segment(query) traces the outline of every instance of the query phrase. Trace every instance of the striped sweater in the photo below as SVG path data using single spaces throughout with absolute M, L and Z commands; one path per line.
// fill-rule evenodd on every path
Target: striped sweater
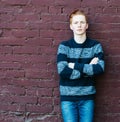
M 101 44 L 97 41 L 87 38 L 85 42 L 83 44 L 79 44 L 75 42 L 73 38 L 67 41 L 63 41 L 63 42 L 59 44 L 58 48 L 57 57 L 57 65 L 58 73 L 60 77 L 60 91 L 61 101 L 76 101 L 82 99 L 93 99 L 96 92 L 95 85 L 94 76 L 100 74 L 104 72 L 104 61 L 103 50 Z M 94 57 L 97 57 L 99 60 L 97 64 L 89 64 L 90 62 Z M 74 69 L 68 67 L 68 62 L 75 63 Z

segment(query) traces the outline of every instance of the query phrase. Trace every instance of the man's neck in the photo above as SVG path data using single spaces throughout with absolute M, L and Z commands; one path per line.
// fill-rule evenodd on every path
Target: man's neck
M 87 37 L 86 38 L 86 34 L 82 35 L 74 35 L 74 39 L 76 43 L 81 44 L 85 42 Z

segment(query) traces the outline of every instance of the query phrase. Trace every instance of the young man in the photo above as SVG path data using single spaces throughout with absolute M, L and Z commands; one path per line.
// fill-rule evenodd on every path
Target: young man
M 69 40 L 61 42 L 58 48 L 57 59 L 57 63 L 58 73 L 60 77 L 60 88 L 61 102 L 61 106 L 62 114 L 64 122 L 93 122 L 94 106 L 94 96 L 96 92 L 95 85 L 94 76 L 100 74 L 104 72 L 104 63 L 102 46 L 101 45 L 98 41 L 90 39 L 86 36 L 86 31 L 88 28 L 88 21 L 86 15 L 82 12 L 78 10 L 76 10 L 70 14 L 70 28 L 73 32 L 73 38 Z

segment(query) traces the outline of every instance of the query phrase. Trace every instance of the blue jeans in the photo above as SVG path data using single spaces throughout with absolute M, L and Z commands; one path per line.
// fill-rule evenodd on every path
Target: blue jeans
M 62 101 L 61 104 L 62 114 L 64 122 L 93 122 L 94 110 L 94 100 L 81 100 L 76 102 L 66 101 Z

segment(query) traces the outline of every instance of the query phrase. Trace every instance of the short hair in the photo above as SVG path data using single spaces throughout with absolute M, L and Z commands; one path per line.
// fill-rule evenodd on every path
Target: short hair
M 71 25 L 73 16 L 77 15 L 81 15 L 85 16 L 86 21 L 88 24 L 88 19 L 85 13 L 82 11 L 78 9 L 74 11 L 70 14 L 69 19 Z

